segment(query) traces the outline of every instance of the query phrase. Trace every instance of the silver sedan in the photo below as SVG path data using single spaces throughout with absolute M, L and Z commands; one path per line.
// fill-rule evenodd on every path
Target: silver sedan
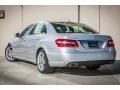
M 16 35 L 15 39 L 9 42 L 7 48 L 6 46 L 5 55 L 7 60 L 10 61 L 14 61 L 17 59 L 25 60 L 33 63 L 37 64 L 38 70 L 42 73 L 51 73 L 55 71 L 57 67 L 73 67 L 86 66 L 86 68 L 90 70 L 94 70 L 98 69 L 101 65 L 114 63 L 114 62 L 116 58 L 116 52 L 114 43 L 111 37 L 111 36 L 106 35 L 102 35 L 100 34 L 90 27 L 84 24 L 79 23 L 67 22 L 38 22 L 40 23 L 35 23 L 28 26 L 24 31 L 20 33 L 16 33 Z

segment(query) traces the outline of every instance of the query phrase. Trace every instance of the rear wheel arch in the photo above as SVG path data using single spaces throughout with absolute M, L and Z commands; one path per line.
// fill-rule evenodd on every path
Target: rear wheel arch
M 37 50 L 36 62 L 38 69 L 41 73 L 52 73 L 55 72 L 56 69 L 55 67 L 51 67 L 49 66 L 49 62 L 45 50 L 43 48 L 40 48 Z M 41 69 L 41 65 L 40 62 L 42 62 L 44 60 L 44 64 L 42 64 L 43 68 Z M 42 56 L 40 54 L 42 53 L 44 57 L 44 59 L 41 59 Z M 39 59 L 40 58 L 40 59 Z M 44 65 L 44 66 L 43 65 Z
M 37 64 L 37 57 L 39 53 L 40 50 L 44 50 L 45 53 L 48 59 L 47 51 L 45 47 L 39 47 L 37 50 L 35 57 L 36 61 Z M 49 63 L 49 60 L 48 61 Z
M 38 54 L 41 49 L 43 49 L 45 52 L 47 56 L 48 49 L 44 46 L 39 46 L 36 51 L 36 58 Z
M 40 47 L 37 49 L 36 56 L 37 59 L 37 56 L 39 52 L 39 51 L 43 49 L 44 51 L 44 48 Z

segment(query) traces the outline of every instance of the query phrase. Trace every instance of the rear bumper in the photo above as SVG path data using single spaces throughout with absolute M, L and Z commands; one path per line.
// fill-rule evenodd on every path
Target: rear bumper
M 77 64 L 79 66 L 85 66 L 94 65 L 98 65 L 111 64 L 115 62 L 115 60 L 98 60 L 100 61 L 96 60 L 98 61 L 83 61 L 71 62 L 67 64 L 68 68 L 70 66 L 71 67 L 73 65 Z
M 90 65 L 95 64 L 93 65 L 100 64 L 98 65 L 110 64 L 114 63 L 114 62 L 116 59 L 116 51 L 111 52 L 107 52 L 103 51 L 105 52 L 97 52 L 83 53 L 59 53 L 61 52 L 55 53 L 50 53 L 46 56 L 48 56 L 50 66 L 57 67 L 65 67 L 70 63 L 78 63 L 78 64 L 83 66 L 86 65 Z

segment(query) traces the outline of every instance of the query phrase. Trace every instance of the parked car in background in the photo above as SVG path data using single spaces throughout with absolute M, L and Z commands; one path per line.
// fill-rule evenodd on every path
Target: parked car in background
M 86 25 L 81 23 L 65 22 L 38 22 L 40 23 L 35 23 L 28 26 L 24 31 L 20 33 L 16 33 L 16 35 L 15 39 L 8 43 L 8 46 L 6 47 L 5 54 L 7 60 L 10 61 L 14 61 L 17 59 L 25 60 L 37 64 L 38 70 L 42 73 L 50 73 L 54 72 L 57 67 L 73 67 L 86 66 L 86 68 L 90 70 L 94 70 L 98 69 L 101 65 L 114 63 L 114 62 L 116 58 L 116 52 L 113 40 L 112 40 L 111 36 L 106 35 L 102 35 L 100 34 L 90 27 Z

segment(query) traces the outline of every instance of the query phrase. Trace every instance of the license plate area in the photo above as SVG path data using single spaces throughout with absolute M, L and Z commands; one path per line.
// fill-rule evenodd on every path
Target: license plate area
M 96 41 L 88 41 L 88 47 L 91 48 L 98 48 L 98 42 Z

